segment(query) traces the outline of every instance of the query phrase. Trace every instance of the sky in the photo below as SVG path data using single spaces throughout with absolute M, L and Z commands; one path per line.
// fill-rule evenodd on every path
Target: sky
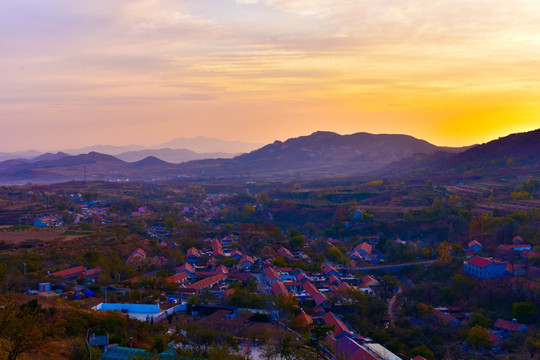
M 100 144 L 123 145 L 130 144 L 153 145 L 179 137 L 204 136 L 258 143 L 268 143 L 323 130 L 346 134 L 358 132 L 408 134 L 438 145 L 459 146 L 485 142 L 512 133 L 540 129 L 540 2 L 536 0 L 429 0 L 100 0 L 84 1 L 62 0 L 0 0 L 0 151 L 39 150 L 46 151 Z

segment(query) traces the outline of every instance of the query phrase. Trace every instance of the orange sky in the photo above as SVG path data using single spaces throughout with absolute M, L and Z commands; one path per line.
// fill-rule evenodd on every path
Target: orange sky
M 376 133 L 406 133 L 439 145 L 467 145 L 484 142 L 514 132 L 540 128 L 540 1 L 464 0 L 447 1 L 395 0 L 137 0 L 125 1 L 19 0 L 0 2 L 0 126 L 0 151 L 35 149 L 46 151 L 98 144 L 158 144 L 176 137 L 204 136 L 261 143 L 327 130 L 344 134 L 362 131 Z

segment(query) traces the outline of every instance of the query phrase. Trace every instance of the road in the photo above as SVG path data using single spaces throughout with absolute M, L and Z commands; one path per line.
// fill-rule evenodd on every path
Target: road
M 257 282 L 257 284 L 259 291 L 259 293 L 269 293 L 270 291 L 270 289 L 266 282 L 262 273 L 256 273 L 252 275 L 256 278 Z
M 438 260 L 423 260 L 425 261 L 421 261 L 408 263 L 389 265 L 375 265 L 360 267 L 349 268 L 349 271 L 357 271 L 372 270 L 385 269 L 389 269 L 405 267 L 417 265 L 428 265 Z

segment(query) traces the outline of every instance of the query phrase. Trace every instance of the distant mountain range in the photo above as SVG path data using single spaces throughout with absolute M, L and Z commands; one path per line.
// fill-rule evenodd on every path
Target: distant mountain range
M 79 148 L 67 149 L 62 150 L 59 152 L 71 155 L 79 155 L 94 152 L 116 156 L 127 161 L 137 161 L 143 159 L 148 156 L 154 156 L 160 159 L 168 162 L 177 163 L 193 160 L 215 158 L 231 158 L 239 154 L 251 151 L 261 147 L 263 144 L 235 141 L 229 141 L 213 138 L 202 137 L 190 138 L 181 137 L 172 140 L 166 143 L 147 147 L 140 145 L 127 145 L 123 146 L 103 145 L 97 145 Z M 46 153 L 33 150 L 19 152 L 0 152 L 0 161 L 15 159 L 25 159 L 30 160 Z
M 199 136 L 201 137 L 191 138 L 180 137 L 163 144 L 156 145 L 151 147 L 153 149 L 172 148 L 170 149 L 188 149 L 194 152 L 201 153 L 223 153 L 236 154 L 250 152 L 263 146 L 264 144 L 239 141 L 226 141 L 215 138 L 210 138 Z
M 65 153 L 45 154 L 30 160 L 18 159 L 0 162 L 0 183 L 7 184 L 63 182 L 73 180 L 83 180 L 86 173 L 87 180 L 161 180 L 181 178 L 202 179 L 270 179 L 319 178 L 362 174 L 378 172 L 382 174 L 400 173 L 421 169 L 427 173 L 457 173 L 471 169 L 491 167 L 495 170 L 515 166 L 540 169 L 540 129 L 532 132 L 511 135 L 485 144 L 463 148 L 442 148 L 407 135 L 377 135 L 365 133 L 342 135 L 329 132 L 317 132 L 310 135 L 272 143 L 252 152 L 229 159 L 225 158 L 228 154 L 216 153 L 210 154 L 221 159 L 196 160 L 175 164 L 158 159 L 157 155 L 174 160 L 181 156 L 195 158 L 201 154 L 186 150 L 164 149 L 130 151 L 113 156 L 94 152 L 78 155 L 69 155 Z

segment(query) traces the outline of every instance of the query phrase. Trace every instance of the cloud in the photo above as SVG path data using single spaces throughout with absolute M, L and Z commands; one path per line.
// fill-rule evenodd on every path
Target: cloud
M 48 111 L 47 122 L 56 117 L 86 125 L 92 116 L 106 116 L 112 127 L 114 121 L 125 124 L 129 116 L 159 114 L 159 119 L 187 119 L 197 122 L 197 126 L 184 120 L 182 128 L 218 128 L 216 119 L 234 117 L 239 128 L 254 128 L 246 122 L 254 118 L 274 123 L 276 131 L 283 131 L 296 115 L 318 118 L 317 124 L 324 123 L 323 114 L 337 126 L 342 123 L 329 114 L 334 111 L 350 121 L 340 129 L 345 129 L 360 115 L 383 117 L 385 105 L 410 111 L 405 117 L 424 117 L 436 107 L 447 109 L 445 101 L 454 106 L 484 97 L 504 101 L 517 108 L 537 106 L 533 99 L 538 90 L 540 47 L 540 2 L 532 0 L 505 1 L 501 0 L 456 0 L 452 1 L 396 0 L 134 0 L 128 1 L 19 0 L 0 2 L 0 77 L 0 126 L 12 118 L 30 123 Z M 85 106 L 88 116 L 77 111 L 77 105 Z M 148 126 L 167 123 L 157 120 Z M 282 116 L 285 123 L 277 124 Z

